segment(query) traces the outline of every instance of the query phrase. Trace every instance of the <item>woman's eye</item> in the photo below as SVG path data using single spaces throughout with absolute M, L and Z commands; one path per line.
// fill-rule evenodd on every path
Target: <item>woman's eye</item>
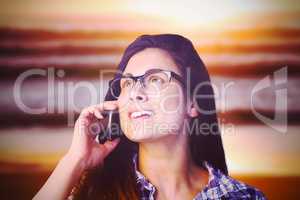
M 127 88 L 131 87 L 132 83 L 132 81 L 128 80 L 124 81 L 122 84 L 122 88 Z
M 162 78 L 158 77 L 151 77 L 149 81 L 149 83 L 154 84 L 163 84 L 163 82 L 164 82 Z

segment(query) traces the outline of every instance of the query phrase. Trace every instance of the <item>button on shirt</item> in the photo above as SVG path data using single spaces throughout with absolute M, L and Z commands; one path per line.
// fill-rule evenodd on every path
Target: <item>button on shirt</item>
M 203 190 L 198 193 L 193 199 L 194 200 L 247 200 L 265 200 L 266 198 L 262 192 L 257 189 L 246 184 L 242 182 L 236 180 L 224 174 L 219 170 L 212 167 L 208 162 L 204 162 L 204 166 L 205 166 L 209 173 L 209 179 L 208 183 Z M 138 171 L 137 166 L 137 154 L 134 154 L 133 161 L 136 173 L 137 183 L 141 196 L 141 200 L 155 200 L 156 189 L 154 185 L 150 183 L 142 173 Z

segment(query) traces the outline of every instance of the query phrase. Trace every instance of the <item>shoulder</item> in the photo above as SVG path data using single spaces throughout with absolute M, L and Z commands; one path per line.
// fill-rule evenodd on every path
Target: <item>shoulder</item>
M 233 189 L 224 196 L 225 197 L 229 196 L 227 197 L 230 199 L 247 199 L 264 200 L 266 199 L 265 195 L 258 189 L 254 187 L 242 182 L 235 179 L 229 176 L 225 176 L 225 174 L 223 180 L 222 179 L 223 185 L 226 184 L 227 184 L 227 188 L 231 188 Z
M 205 199 L 246 199 L 265 200 L 266 198 L 262 192 L 256 188 L 237 180 L 227 175 L 223 174 L 220 170 L 212 168 L 209 164 L 206 163 L 207 168 L 209 172 L 209 182 L 204 192 L 208 198 Z

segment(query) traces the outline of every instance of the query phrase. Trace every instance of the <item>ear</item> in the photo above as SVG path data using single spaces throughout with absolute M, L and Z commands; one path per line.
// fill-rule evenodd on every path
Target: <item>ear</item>
M 194 118 L 198 116 L 199 114 L 199 112 L 198 111 L 195 103 L 191 101 L 189 101 L 188 106 L 188 108 L 187 113 L 189 117 Z

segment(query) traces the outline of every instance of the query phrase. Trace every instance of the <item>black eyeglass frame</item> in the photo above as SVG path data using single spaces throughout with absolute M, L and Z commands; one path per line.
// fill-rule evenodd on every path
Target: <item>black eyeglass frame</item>
M 148 70 L 142 75 L 138 76 L 133 76 L 130 74 L 121 75 L 120 77 L 113 79 L 109 81 L 109 88 L 112 95 L 116 98 L 118 98 L 120 94 L 121 90 L 120 84 L 121 83 L 117 84 L 118 88 L 115 88 L 112 86 L 115 81 L 121 82 L 119 81 L 123 78 L 130 78 L 134 80 L 134 83 L 133 88 L 137 82 L 140 82 L 143 88 L 145 88 L 145 84 L 144 81 L 146 77 L 152 74 L 156 73 L 163 72 L 167 75 L 169 84 L 171 82 L 172 78 L 174 78 L 181 83 L 184 88 L 185 86 L 185 82 L 181 75 L 178 74 L 170 70 L 165 70 L 157 68 L 153 68 Z M 117 89 L 118 92 L 115 92 L 119 94 L 118 95 L 114 94 L 116 89 Z

